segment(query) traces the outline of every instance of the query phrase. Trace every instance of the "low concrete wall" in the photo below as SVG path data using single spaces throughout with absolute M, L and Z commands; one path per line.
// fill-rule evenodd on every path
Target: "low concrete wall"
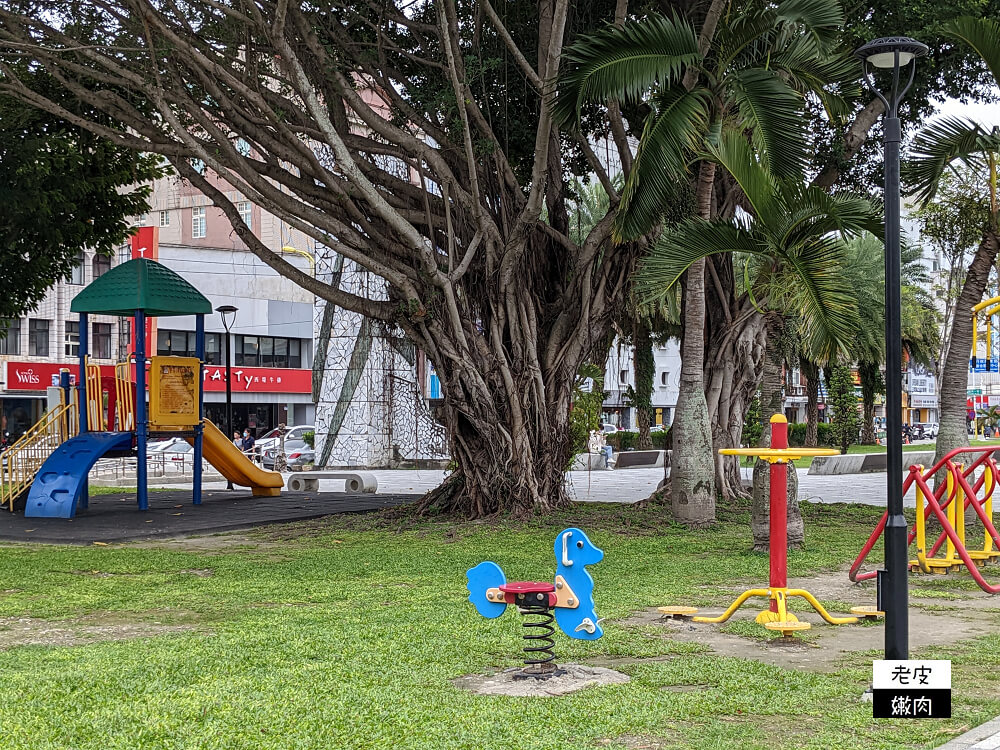
M 887 457 L 885 453 L 872 453 L 870 454 L 853 454 L 815 457 L 809 469 L 809 475 L 833 475 L 886 472 Z M 934 463 L 934 451 L 903 452 L 903 467 L 905 471 L 910 465 L 921 464 L 929 468 Z
M 570 468 L 571 471 L 586 471 L 600 469 L 604 470 L 604 458 L 603 454 L 580 453 L 575 456 Z

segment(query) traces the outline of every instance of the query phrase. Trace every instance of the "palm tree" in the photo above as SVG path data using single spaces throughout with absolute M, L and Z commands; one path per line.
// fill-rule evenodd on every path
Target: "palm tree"
M 804 346 L 820 362 L 833 361 L 839 352 L 847 350 L 858 328 L 857 308 L 847 273 L 844 239 L 877 227 L 873 205 L 863 196 L 846 193 L 830 194 L 819 188 L 803 186 L 800 178 L 777 179 L 757 159 L 751 145 L 741 132 L 723 131 L 717 146 L 709 146 L 709 156 L 737 182 L 752 212 L 726 220 L 692 217 L 664 231 L 640 270 L 638 283 L 652 296 L 670 289 L 691 265 L 713 254 L 730 253 L 743 267 L 745 286 L 767 323 L 767 350 L 764 355 L 760 398 L 762 416 L 781 412 L 783 351 L 782 341 L 787 331 L 787 317 L 794 316 L 803 322 L 798 331 Z M 753 526 L 755 548 L 766 548 L 768 539 L 766 465 L 761 461 L 755 471 Z M 795 502 L 790 503 L 789 537 L 792 542 L 802 542 L 801 521 Z M 763 429 L 759 445 L 769 446 L 769 431 Z
M 967 445 L 966 410 L 968 360 L 972 342 L 971 308 L 982 300 L 992 267 L 1000 248 L 1000 223 L 998 215 L 997 187 L 1000 156 L 1000 128 L 987 129 L 971 121 L 957 118 L 943 118 L 920 131 L 914 140 L 911 160 L 906 169 L 907 180 L 920 204 L 925 206 L 932 201 L 945 172 L 958 165 L 963 166 L 989 186 L 989 214 L 982 231 L 982 237 L 970 263 L 956 306 L 956 312 L 951 324 L 950 343 L 940 379 L 940 415 L 936 454 L 936 461 L 952 449 Z M 1000 23 L 992 19 L 963 17 L 946 24 L 941 31 L 945 36 L 970 46 L 981 56 L 996 80 L 1000 84 Z
M 721 14 L 725 3 L 713 1 L 699 35 L 685 19 L 655 15 L 638 22 L 609 27 L 579 41 L 564 54 L 564 74 L 559 86 L 559 113 L 567 122 L 578 116 L 587 102 L 644 101 L 649 108 L 634 161 L 621 195 L 614 236 L 619 241 L 644 236 L 657 226 L 666 207 L 678 199 L 678 184 L 693 176 L 694 211 L 703 221 L 712 218 L 716 165 L 709 150 L 726 130 L 746 131 L 767 170 L 781 178 L 799 174 L 807 159 L 802 91 L 814 91 L 831 112 L 844 108 L 843 99 L 823 86 L 854 76 L 854 64 L 829 51 L 844 20 L 837 0 L 766 2 L 750 0 Z M 688 263 L 682 284 L 683 298 L 680 390 L 675 415 L 670 497 L 676 519 L 699 525 L 714 520 L 715 495 L 712 475 L 706 476 L 705 466 L 716 466 L 704 379 L 705 349 L 705 269 L 703 259 Z
M 857 364 L 864 406 L 861 443 L 875 443 L 874 428 L 875 395 L 885 390 L 881 369 L 885 357 L 884 298 L 884 247 L 881 237 L 866 233 L 848 241 L 845 247 L 846 269 L 859 314 L 859 326 L 848 352 Z M 903 349 L 911 360 L 932 369 L 938 343 L 940 316 L 928 291 L 929 281 L 926 270 L 920 262 L 921 251 L 916 245 L 904 244 L 901 254 L 901 325 Z

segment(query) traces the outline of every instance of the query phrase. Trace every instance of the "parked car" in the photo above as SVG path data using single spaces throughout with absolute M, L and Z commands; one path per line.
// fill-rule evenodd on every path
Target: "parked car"
M 314 452 L 304 440 L 298 439 L 290 440 L 286 438 L 285 443 L 286 466 L 290 470 L 299 470 L 306 463 L 312 463 L 314 456 Z M 275 446 L 264 451 L 262 455 L 262 464 L 264 469 L 274 470 L 278 447 Z
M 280 430 L 276 428 L 268 432 L 264 435 L 257 439 L 255 445 L 261 452 L 265 452 L 269 449 L 276 448 L 280 441 Z M 286 426 L 285 435 L 286 444 L 288 440 L 303 440 L 303 436 L 308 432 L 314 432 L 315 428 L 311 425 L 300 425 L 287 428 Z
M 603 433 L 608 434 L 612 434 L 620 430 L 619 428 L 612 424 L 603 424 L 601 428 Z

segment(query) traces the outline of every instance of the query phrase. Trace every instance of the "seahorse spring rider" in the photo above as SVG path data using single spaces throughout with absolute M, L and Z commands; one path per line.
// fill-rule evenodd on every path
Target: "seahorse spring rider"
M 552 620 L 568 637 L 593 641 L 603 635 L 596 613 L 593 595 L 593 579 L 585 567 L 602 561 L 604 553 L 594 545 L 583 531 L 577 528 L 569 528 L 559 533 L 555 541 L 556 575 L 553 583 L 528 581 L 508 582 L 501 568 L 493 562 L 483 562 L 467 571 L 469 599 L 481 616 L 491 619 L 501 616 L 509 604 L 515 605 L 524 618 L 525 668 L 514 675 L 515 679 L 548 679 L 565 673 L 554 662 Z

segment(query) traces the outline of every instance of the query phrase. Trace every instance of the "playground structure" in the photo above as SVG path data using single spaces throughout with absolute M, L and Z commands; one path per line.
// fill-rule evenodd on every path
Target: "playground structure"
M 574 639 L 596 640 L 603 635 L 596 612 L 593 596 L 593 579 L 585 567 L 602 561 L 604 553 L 594 545 L 583 531 L 577 528 L 568 528 L 558 534 L 553 547 L 557 564 L 554 583 L 525 581 L 508 583 L 502 569 L 493 562 L 483 562 L 467 571 L 469 600 L 480 614 L 489 619 L 501 617 L 509 603 L 515 605 L 525 620 L 522 624 L 525 629 L 525 668 L 514 675 L 514 679 L 547 679 L 564 673 L 554 662 L 553 619 L 566 635 Z
M 999 477 L 994 447 L 955 448 L 928 470 L 920 465 L 912 465 L 903 484 L 903 496 L 913 487 L 916 495 L 916 520 L 908 535 L 907 545 L 916 543 L 915 558 L 909 561 L 909 571 L 930 574 L 945 574 L 965 568 L 983 591 L 992 594 L 1000 593 L 1000 586 L 988 583 L 980 570 L 988 562 L 1000 558 L 1000 537 L 993 523 L 993 496 Z M 884 514 L 852 565 L 849 574 L 850 580 L 855 582 L 868 580 L 876 576 L 876 571 L 859 572 L 865 560 L 884 530 L 888 516 Z M 965 516 L 970 507 L 982 525 L 983 546 L 970 549 L 966 542 L 972 538 Z M 927 544 L 927 521 L 933 515 L 942 528 L 929 550 Z M 964 458 L 969 462 L 967 467 L 960 461 Z
M 973 335 L 970 356 L 969 373 L 1000 373 L 1000 351 L 994 358 L 994 346 L 1000 344 L 1000 323 L 998 323 L 998 330 L 994 332 L 994 318 L 1000 315 L 1000 295 L 984 300 L 972 308 L 972 331 Z M 977 415 L 978 408 L 988 407 L 988 401 L 980 402 L 981 396 L 972 396 L 973 427 L 977 438 L 983 438 L 984 420 Z M 980 338 L 980 316 L 985 317 L 985 349 L 986 357 L 978 357 L 978 349 Z
M 852 609 L 853 617 L 835 617 L 828 612 L 811 593 L 803 589 L 790 589 L 787 585 L 787 463 L 805 456 L 836 455 L 840 451 L 824 449 L 789 448 L 787 419 L 782 415 L 776 414 L 770 418 L 771 434 L 770 448 L 724 449 L 719 452 L 724 455 L 753 456 L 769 462 L 769 587 L 750 589 L 744 592 L 718 617 L 694 616 L 692 621 L 702 623 L 724 623 L 751 597 L 768 597 L 770 607 L 756 615 L 756 622 L 786 638 L 798 631 L 810 629 L 810 623 L 801 621 L 787 609 L 788 597 L 803 597 L 826 622 L 835 625 L 857 623 L 860 617 L 874 617 L 883 614 L 870 607 L 857 607 Z M 669 617 L 688 617 L 698 612 L 695 607 L 670 606 L 658 608 L 660 612 Z
M 233 483 L 251 488 L 254 495 L 278 495 L 284 483 L 280 474 L 257 468 L 203 413 L 204 315 L 213 312 L 209 301 L 176 273 L 150 259 L 136 258 L 113 269 L 82 290 L 71 303 L 71 311 L 79 313 L 79 375 L 73 388 L 68 369 L 60 374 L 58 404 L 4 453 L 0 477 L 0 502 L 12 511 L 22 499 L 26 517 L 72 518 L 79 509 L 88 507 L 88 474 L 101 457 L 136 456 L 137 509 L 148 510 L 147 445 L 149 438 L 182 437 L 193 446 L 193 505 L 202 503 L 202 458 Z M 102 314 L 133 318 L 135 352 L 106 375 L 88 356 L 88 314 Z M 146 350 L 147 318 L 194 315 L 196 324 L 196 357 L 153 356 L 147 360 Z

